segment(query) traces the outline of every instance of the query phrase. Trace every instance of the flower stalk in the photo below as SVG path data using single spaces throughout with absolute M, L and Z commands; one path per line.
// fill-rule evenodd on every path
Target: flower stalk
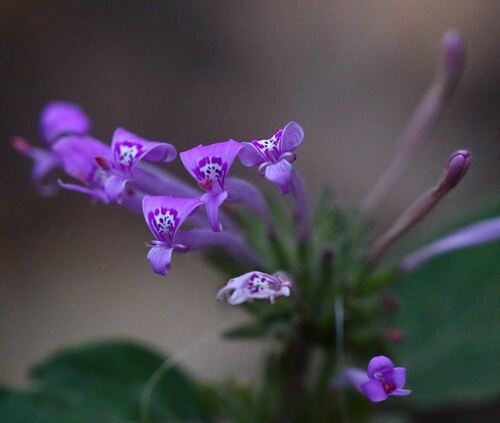
M 453 95 L 463 72 L 465 61 L 465 50 L 463 41 L 459 33 L 452 30 L 445 34 L 441 43 L 438 67 L 433 82 L 418 105 L 396 144 L 396 155 L 384 173 L 367 196 L 362 205 L 362 209 L 366 215 L 372 214 L 396 185 L 404 172 L 413 159 L 415 153 L 429 137 Z
M 470 164 L 470 152 L 463 150 L 459 150 L 451 155 L 443 176 L 434 187 L 427 192 L 404 212 L 400 218 L 375 242 L 369 253 L 368 258 L 369 262 L 373 263 L 377 262 L 390 246 L 396 242 L 399 238 L 431 212 L 438 203 L 460 182 L 467 172 Z

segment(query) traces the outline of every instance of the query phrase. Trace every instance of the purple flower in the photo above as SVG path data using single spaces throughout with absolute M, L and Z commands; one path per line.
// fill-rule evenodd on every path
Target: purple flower
M 406 369 L 402 367 L 395 367 L 392 361 L 388 358 L 384 356 L 375 356 L 370 360 L 366 373 L 359 369 L 352 368 L 345 370 L 343 379 L 352 385 L 366 396 L 371 402 L 380 402 L 385 400 L 390 396 L 406 396 L 412 393 L 410 389 L 403 389 L 406 382 Z
M 60 181 L 60 185 L 64 188 L 89 195 L 94 199 L 98 199 L 106 203 L 110 202 L 104 191 L 105 185 L 108 178 L 107 174 L 96 161 L 96 157 L 107 159 L 111 158 L 109 146 L 89 136 L 67 136 L 58 140 L 52 147 L 53 151 L 60 159 L 65 172 L 70 176 L 80 181 L 83 185 L 64 183 Z
M 260 175 L 279 186 L 283 194 L 289 193 L 291 189 L 292 177 L 292 167 L 291 163 L 297 158 L 293 152 L 301 145 L 304 135 L 304 131 L 298 123 L 291 121 L 284 128 L 279 130 L 269 139 L 256 140 L 243 143 L 244 146 L 239 155 L 240 160 L 244 166 L 251 167 L 258 166 L 258 171 Z
M 218 218 L 219 208 L 229 195 L 224 188 L 225 179 L 236 157 L 242 148 L 241 144 L 233 140 L 211 144 L 206 146 L 200 145 L 184 152 L 180 153 L 180 157 L 185 167 L 192 176 L 198 183 L 199 187 L 206 192 L 200 197 L 201 201 L 205 204 L 209 221 L 213 231 L 218 232 L 223 230 Z
M 202 203 L 198 198 L 178 198 L 166 196 L 144 196 L 143 201 L 143 215 L 150 230 L 156 239 L 151 242 L 152 247 L 147 257 L 154 272 L 161 275 L 165 275 L 169 272 L 172 253 L 174 249 L 182 250 L 186 250 L 188 246 L 175 242 L 176 234 L 182 224 L 197 207 Z
M 70 102 L 60 101 L 54 101 L 45 106 L 41 113 L 40 122 L 40 133 L 45 142 L 50 145 L 63 135 L 85 135 L 89 134 L 91 127 L 91 123 L 88 117 L 82 109 L 76 104 Z
M 124 192 L 129 188 L 130 183 L 134 178 L 134 173 L 141 160 L 158 163 L 160 162 L 167 163 L 172 161 L 176 158 L 177 154 L 175 147 L 168 143 L 146 140 L 137 135 L 122 128 L 117 128 L 113 135 L 111 148 L 112 156 L 111 162 L 105 157 L 99 158 L 98 162 L 105 171 L 109 173 L 105 186 L 106 194 L 111 201 L 120 203 Z
M 278 296 L 289 296 L 293 285 L 284 272 L 277 272 L 272 275 L 257 271 L 253 271 L 230 280 L 217 294 L 217 299 L 221 300 L 225 298 L 230 305 L 238 305 L 244 302 L 256 299 L 269 299 L 272 304 Z
M 73 103 L 57 101 L 49 103 L 42 111 L 40 118 L 40 133 L 45 144 L 49 149 L 32 146 L 28 141 L 20 137 L 15 137 L 11 142 L 14 149 L 20 153 L 30 158 L 33 162 L 32 178 L 37 188 L 43 196 L 49 196 L 54 194 L 57 190 L 57 184 L 48 177 L 50 173 L 61 165 L 61 161 L 58 155 L 50 149 L 57 140 L 66 135 L 78 135 L 82 136 L 89 133 L 91 125 L 90 121 L 88 117 L 79 106 Z

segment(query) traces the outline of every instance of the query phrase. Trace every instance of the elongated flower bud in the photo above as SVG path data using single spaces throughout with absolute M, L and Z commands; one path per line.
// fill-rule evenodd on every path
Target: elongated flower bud
M 396 155 L 392 162 L 366 198 L 362 206 L 366 213 L 373 211 L 381 202 L 396 184 L 405 170 L 409 165 L 414 153 L 429 136 L 441 116 L 444 109 L 454 92 L 464 68 L 465 60 L 465 50 L 463 40 L 457 31 L 451 30 L 444 35 L 441 45 L 439 65 L 432 84 L 416 108 L 408 124 L 399 138 Z
M 465 175 L 470 165 L 470 152 L 465 150 L 459 150 L 451 155 L 448 161 L 444 174 L 435 187 L 430 190 L 412 205 L 407 210 L 389 229 L 389 230 L 376 241 L 370 252 L 369 257 L 370 261 L 374 262 L 398 239 L 408 230 L 415 225 L 421 220 L 439 203 L 441 199 L 457 185 Z

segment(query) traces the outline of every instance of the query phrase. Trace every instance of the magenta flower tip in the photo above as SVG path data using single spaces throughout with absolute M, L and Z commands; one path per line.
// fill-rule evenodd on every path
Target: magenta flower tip
M 22 137 L 16 136 L 17 137 L 13 137 L 10 141 L 11 147 L 19 153 L 25 155 L 29 154 L 28 153 L 31 149 L 31 145 L 26 139 Z
M 447 166 L 445 178 L 444 179 L 442 185 L 450 189 L 457 185 L 465 175 L 470 167 L 471 157 L 471 153 L 466 150 L 458 150 L 450 156 Z
M 446 73 L 454 75 L 461 73 L 464 67 L 465 61 L 465 46 L 463 38 L 457 30 L 448 30 L 443 37 L 441 46 L 443 61 L 443 66 Z

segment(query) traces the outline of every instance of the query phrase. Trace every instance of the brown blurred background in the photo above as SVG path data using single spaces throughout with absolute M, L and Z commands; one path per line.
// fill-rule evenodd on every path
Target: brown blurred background
M 63 99 L 79 102 L 94 120 L 94 135 L 108 142 L 115 127 L 121 125 L 148 138 L 169 140 L 181 151 L 194 145 L 233 138 L 243 140 L 268 135 L 290 119 L 299 121 L 307 133 L 297 163 L 314 197 L 324 183 L 335 186 L 339 202 L 356 205 L 390 160 L 395 139 L 430 80 L 435 69 L 437 45 L 443 32 L 452 27 L 462 31 L 467 41 L 468 64 L 461 87 L 430 143 L 416 157 L 412 168 L 377 215 L 386 223 L 438 176 L 450 151 L 464 147 L 473 150 L 473 166 L 466 180 L 416 232 L 418 238 L 468 208 L 475 209 L 500 196 L 500 141 L 499 137 L 500 73 L 500 4 L 499 0 L 339 1 L 155 1 L 5 1 L 0 1 L 0 132 L 2 143 L 0 193 L 0 382 L 22 382 L 28 366 L 62 346 L 104 337 L 129 336 L 181 355 L 181 361 L 203 377 L 254 379 L 259 356 L 267 346 L 219 341 L 212 333 L 244 318 L 243 312 L 214 301 L 215 292 L 225 281 L 196 254 L 174 256 L 173 272 L 166 280 L 155 276 L 149 269 L 144 243 L 151 237 L 141 217 L 116 208 L 90 205 L 88 199 L 66 191 L 51 199 L 39 199 L 29 181 L 30 163 L 9 150 L 9 136 L 20 133 L 37 142 L 38 113 L 48 100 Z M 235 165 L 235 172 L 261 181 L 252 173 Z M 182 351 L 196 339 L 205 339 L 185 355 Z M 178 162 L 169 167 L 183 174 Z

